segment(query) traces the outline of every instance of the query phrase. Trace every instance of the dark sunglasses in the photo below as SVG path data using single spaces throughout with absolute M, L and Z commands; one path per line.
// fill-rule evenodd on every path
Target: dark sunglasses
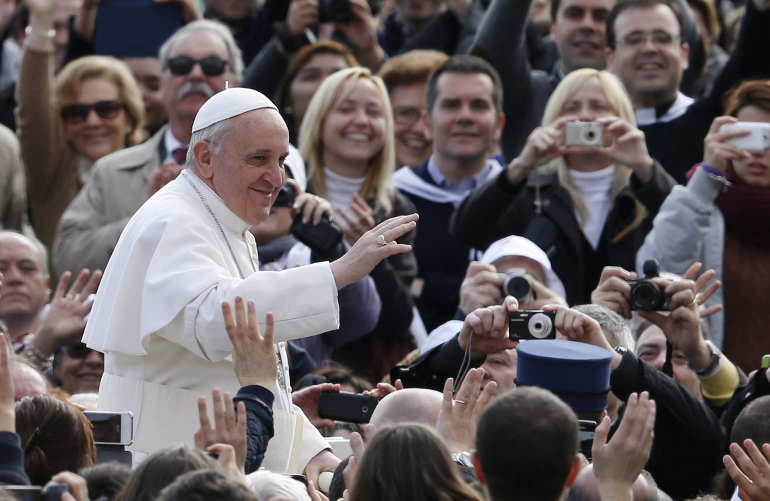
M 229 63 L 226 61 L 216 56 L 209 56 L 199 60 L 196 60 L 188 56 L 178 56 L 168 60 L 167 67 L 172 74 L 177 76 L 181 76 L 189 74 L 196 63 L 200 64 L 202 70 L 205 75 L 210 77 L 222 75 Z
M 71 124 L 80 123 L 86 121 L 92 109 L 96 112 L 99 117 L 103 119 L 115 119 L 123 108 L 123 103 L 111 100 L 104 101 L 100 101 L 90 105 L 77 103 L 64 106 L 61 109 L 61 116 L 64 121 Z
M 91 349 L 81 342 L 77 344 L 69 345 L 65 345 L 59 348 L 60 354 L 66 354 L 73 358 L 78 359 L 84 359 L 88 357 L 88 356 L 95 351 Z

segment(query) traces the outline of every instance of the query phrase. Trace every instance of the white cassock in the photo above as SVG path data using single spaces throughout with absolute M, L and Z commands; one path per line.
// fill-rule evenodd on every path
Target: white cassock
M 234 393 L 240 388 L 230 357 L 232 346 L 225 329 L 221 303 L 239 296 L 255 302 L 262 329 L 267 311 L 275 315 L 275 338 L 281 364 L 274 394 L 275 435 L 269 445 L 263 466 L 275 472 L 300 473 L 311 458 L 329 446 L 298 408 L 292 406 L 288 378 L 288 365 L 283 341 L 309 336 L 339 328 L 339 316 L 336 285 L 328 262 L 283 271 L 258 273 L 257 249 L 248 225 L 229 209 L 221 198 L 194 174 L 186 170 L 142 206 L 123 231 L 103 276 L 83 338 L 88 347 L 105 353 L 105 371 L 100 387 L 98 405 L 100 410 L 133 412 L 134 418 L 134 442 L 130 449 L 145 454 L 183 442 L 194 444 L 193 434 L 199 427 L 197 400 L 200 395 L 210 399 L 213 387 Z

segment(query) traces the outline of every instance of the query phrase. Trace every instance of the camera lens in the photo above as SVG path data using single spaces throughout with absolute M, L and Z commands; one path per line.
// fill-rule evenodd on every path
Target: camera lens
M 528 279 L 523 275 L 518 274 L 514 275 L 508 275 L 504 281 L 503 288 L 507 295 L 513 296 L 520 301 L 528 297 L 531 293 L 531 285 Z
M 649 310 L 654 309 L 661 299 L 663 294 L 661 288 L 656 284 L 650 281 L 643 281 L 633 287 L 630 293 L 630 302 L 640 310 Z
M 552 322 L 549 316 L 542 313 L 537 313 L 530 318 L 528 325 L 530 334 L 535 338 L 540 339 L 546 338 L 551 333 L 552 327 Z

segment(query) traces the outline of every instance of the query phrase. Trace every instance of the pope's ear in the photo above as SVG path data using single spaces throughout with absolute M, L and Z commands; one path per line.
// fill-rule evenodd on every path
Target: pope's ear
M 211 179 L 214 175 L 212 164 L 212 152 L 210 143 L 207 141 L 198 141 L 193 146 L 193 154 L 196 166 L 196 172 L 202 179 Z

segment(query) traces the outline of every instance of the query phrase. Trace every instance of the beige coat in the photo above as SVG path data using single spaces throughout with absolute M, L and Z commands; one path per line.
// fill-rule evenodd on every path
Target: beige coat
M 110 154 L 96 162 L 91 173 L 91 180 L 72 202 L 61 217 L 55 236 L 52 259 L 55 271 L 60 274 L 68 270 L 74 273 L 84 267 L 104 270 L 122 232 L 131 217 L 144 204 L 149 183 L 153 172 L 161 167 L 165 155 L 164 136 L 166 127 L 164 127 L 145 143 Z

